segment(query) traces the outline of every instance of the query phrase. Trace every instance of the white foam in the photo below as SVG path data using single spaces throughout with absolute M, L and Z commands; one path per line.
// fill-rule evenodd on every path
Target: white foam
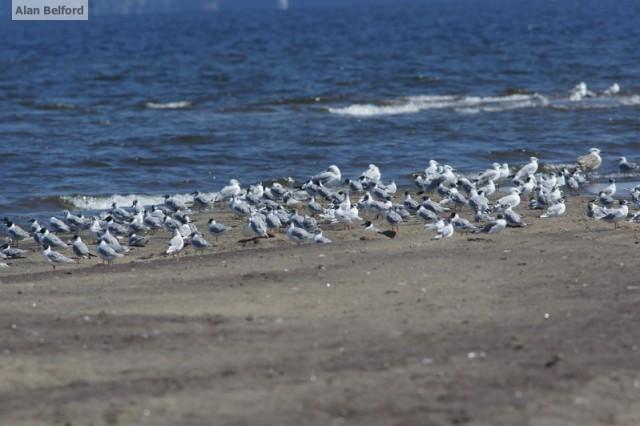
M 192 101 L 174 101 L 176 102 L 159 103 L 153 102 L 149 102 L 145 103 L 145 107 L 152 109 L 181 109 L 188 108 L 192 106 Z
M 75 196 L 61 196 L 63 201 L 72 205 L 79 210 L 105 210 L 110 208 L 114 202 L 119 206 L 128 207 L 132 205 L 133 201 L 137 199 L 140 204 L 146 207 L 147 206 L 162 204 L 164 200 L 163 196 L 157 196 L 141 194 L 113 194 L 115 195 L 95 196 L 87 196 L 83 195 Z M 172 196 L 181 201 L 186 202 L 192 202 L 193 196 L 189 194 L 178 194 Z
M 581 82 L 572 89 L 568 95 L 552 96 L 544 96 L 540 94 L 516 94 L 501 96 L 469 96 L 447 95 L 433 95 L 413 96 L 384 101 L 379 104 L 356 104 L 339 108 L 329 108 L 329 113 L 345 116 L 362 118 L 388 115 L 413 114 L 426 110 L 443 109 L 453 109 L 456 113 L 465 114 L 491 113 L 528 108 L 542 108 L 547 107 L 565 110 L 574 110 L 604 108 L 615 108 L 640 105 L 640 95 L 620 95 L 620 86 L 616 83 L 598 94 L 589 90 L 585 82 Z
M 329 112 L 340 115 L 359 117 L 366 117 L 384 115 L 391 115 L 415 113 L 425 110 L 438 109 L 453 109 L 459 112 L 467 113 L 480 112 L 493 112 L 511 109 L 533 107 L 547 104 L 548 100 L 543 96 L 536 94 L 514 94 L 503 96 L 489 96 L 485 97 L 473 96 L 435 95 L 413 96 L 394 101 L 387 105 L 357 104 L 342 108 L 330 108 Z

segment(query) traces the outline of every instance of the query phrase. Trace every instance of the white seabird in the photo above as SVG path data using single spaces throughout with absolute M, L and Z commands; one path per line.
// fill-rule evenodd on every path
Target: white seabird
M 506 228 L 506 220 L 505 220 L 503 215 L 502 214 L 498 214 L 495 221 L 492 222 L 486 225 L 481 231 L 481 232 L 491 234 L 498 233 L 502 231 Z
M 173 236 L 169 242 L 168 247 L 165 254 L 172 255 L 177 255 L 184 247 L 184 242 L 183 238 L 178 229 L 177 228 L 174 232 Z
M 125 256 L 123 254 L 116 252 L 112 246 L 107 243 L 104 239 L 101 239 L 96 249 L 97 254 L 103 261 L 103 263 L 112 264 L 114 259 Z
M 594 171 L 598 169 L 602 163 L 602 159 L 600 155 L 600 149 L 596 148 L 592 148 L 589 150 L 589 154 L 584 155 L 579 157 L 576 162 L 578 167 L 585 172 L 589 173 Z
M 566 205 L 564 199 L 560 199 L 556 204 L 554 204 L 547 209 L 544 214 L 541 215 L 540 218 L 545 218 L 558 217 L 563 215 L 566 211 Z
M 538 158 L 534 156 L 530 156 L 530 162 L 523 166 L 516 174 L 514 178 L 520 180 L 528 176 L 535 175 L 538 169 L 539 164 L 538 163 Z
M 52 251 L 50 245 L 45 245 L 42 254 L 46 261 L 48 261 L 52 266 L 54 271 L 57 264 L 70 263 L 75 263 L 73 260 L 67 257 L 56 251 Z

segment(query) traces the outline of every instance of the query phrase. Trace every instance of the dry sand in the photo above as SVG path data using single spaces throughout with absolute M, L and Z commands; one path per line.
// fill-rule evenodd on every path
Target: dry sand
M 585 200 L 571 199 L 566 217 L 543 220 L 530 217 L 540 213 L 524 211 L 527 229 L 509 229 L 498 235 L 456 235 L 447 241 L 436 241 L 415 222 L 403 225 L 395 240 L 362 231 L 329 230 L 324 234 L 337 241 L 332 245 L 292 244 L 283 235 L 242 246 L 239 228 L 222 237 L 217 247 L 198 255 L 191 252 L 177 260 L 160 256 L 167 233 L 159 232 L 151 248 L 139 250 L 110 268 L 90 262 L 62 267 L 53 273 L 37 252 L 0 273 L 0 425 L 427 425 L 640 425 L 640 285 L 635 226 L 626 224 L 614 233 L 612 225 L 593 221 L 584 215 Z M 224 222 L 232 221 L 224 214 L 215 214 Z M 207 215 L 200 217 L 200 227 L 204 229 Z

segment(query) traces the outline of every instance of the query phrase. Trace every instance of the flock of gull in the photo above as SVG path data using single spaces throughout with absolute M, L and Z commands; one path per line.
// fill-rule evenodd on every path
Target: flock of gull
M 150 240 L 150 233 L 166 231 L 171 235 L 164 254 L 177 257 L 188 245 L 198 252 L 212 246 L 205 238 L 221 238 L 231 227 L 209 218 L 205 235 L 191 218 L 194 211 L 203 212 L 226 209 L 244 220 L 243 231 L 247 239 L 270 238 L 281 232 L 297 244 L 308 242 L 324 244 L 333 242 L 323 235 L 322 227 L 328 224 L 338 224 L 348 230 L 358 225 L 366 231 L 380 233 L 392 238 L 399 232 L 402 224 L 414 218 L 422 221 L 435 240 L 451 238 L 456 232 L 496 234 L 509 227 L 525 227 L 525 223 L 516 209 L 525 202 L 529 209 L 542 210 L 541 218 L 553 218 L 566 214 L 566 193 L 575 193 L 602 164 L 599 148 L 591 148 L 589 153 L 578 158 L 575 165 L 542 170 L 536 157 L 520 168 L 512 170 L 507 164 L 494 163 L 492 167 L 473 176 L 456 173 L 452 166 L 431 160 L 427 168 L 415 177 L 416 193 L 404 192 L 404 198 L 398 196 L 395 181 L 384 184 L 380 169 L 372 164 L 356 179 L 344 179 L 340 169 L 334 164 L 301 185 L 275 182 L 267 186 L 260 183 L 243 188 L 235 178 L 218 192 L 206 193 L 195 192 L 190 199 L 166 195 L 163 203 L 143 207 L 136 199 L 130 207 L 116 206 L 91 217 L 65 211 L 62 217 L 51 217 L 46 227 L 33 218 L 26 230 L 8 218 L 4 218 L 5 243 L 0 248 L 0 267 L 9 267 L 1 260 L 24 258 L 27 250 L 19 247 L 21 242 L 33 239 L 44 258 L 55 269 L 57 265 L 78 262 L 97 255 L 107 265 L 127 255 L 132 248 L 146 247 Z M 630 214 L 627 199 L 613 199 L 617 192 L 615 180 L 611 179 L 608 184 L 588 206 L 587 215 L 594 219 L 613 223 L 615 228 L 621 220 L 640 222 L 640 213 Z M 619 161 L 620 172 L 629 172 L 639 168 L 622 156 Z M 640 208 L 640 185 L 630 189 L 632 202 Z M 80 234 L 95 245 L 93 252 Z M 503 189 L 507 194 L 498 198 L 497 189 Z M 380 231 L 383 222 L 389 226 L 391 230 Z M 465 212 L 470 219 L 462 217 Z

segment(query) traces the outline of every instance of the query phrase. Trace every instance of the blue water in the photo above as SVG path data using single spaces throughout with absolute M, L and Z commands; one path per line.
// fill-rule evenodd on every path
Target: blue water
M 395 178 L 407 184 L 409 173 L 423 169 L 430 158 L 451 163 L 460 171 L 485 169 L 493 160 L 517 165 L 533 154 L 548 162 L 570 162 L 593 145 L 604 150 L 603 172 L 615 170 L 615 158 L 621 155 L 637 160 L 640 156 L 640 2 L 634 1 L 431 1 L 385 5 L 289 10 L 240 10 L 195 14 L 91 17 L 89 22 L 4 22 L 0 27 L 0 179 L 0 214 L 24 214 L 61 208 L 60 195 L 86 195 L 186 193 L 195 189 L 213 192 L 234 176 L 245 183 L 289 176 L 302 179 L 335 162 L 347 174 L 361 172 L 371 161 L 381 166 L 384 180 Z M 568 91 L 583 81 L 596 96 L 572 101 Z M 600 93 L 615 82 L 622 88 L 614 97 Z

